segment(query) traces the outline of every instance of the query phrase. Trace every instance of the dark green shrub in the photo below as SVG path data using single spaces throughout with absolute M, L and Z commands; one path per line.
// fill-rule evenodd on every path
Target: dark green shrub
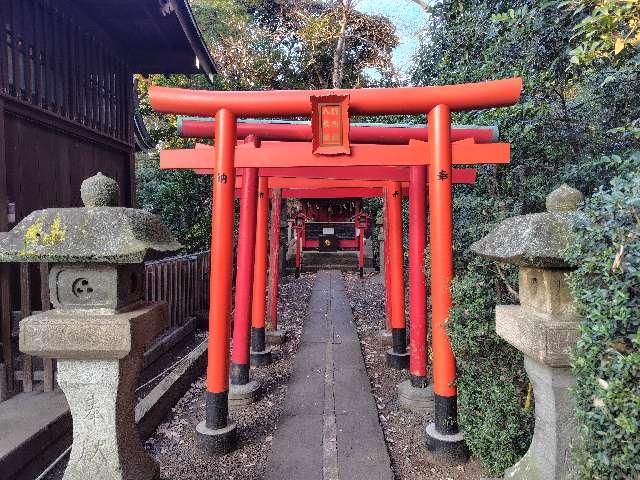
M 453 291 L 455 307 L 451 311 L 449 330 L 457 360 L 459 421 L 467 433 L 465 439 L 471 451 L 492 474 L 498 474 L 516 462 L 529 446 L 533 424 L 532 396 L 527 396 L 528 380 L 523 369 L 523 357 L 521 353 L 506 343 L 495 334 L 495 323 L 494 312 L 496 304 L 503 297 L 502 303 L 513 303 L 507 292 L 502 292 L 494 278 L 496 266 L 491 262 L 478 259 L 471 262 L 466 271 L 454 283 Z M 515 268 L 504 269 L 514 282 Z
M 570 285 L 579 305 L 579 310 L 584 319 L 580 328 L 580 336 L 573 354 L 573 369 L 577 378 L 575 392 L 577 403 L 577 415 L 581 442 L 575 450 L 579 477 L 587 479 L 640 479 L 640 198 L 640 151 L 629 157 L 622 170 L 627 171 L 612 181 L 608 189 L 601 189 L 587 201 L 576 224 L 577 245 L 567 252 L 567 259 L 579 267 L 570 277 Z

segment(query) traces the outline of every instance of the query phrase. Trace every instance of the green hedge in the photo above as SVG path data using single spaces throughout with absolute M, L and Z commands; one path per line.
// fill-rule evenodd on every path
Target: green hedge
M 613 180 L 609 188 L 599 190 L 586 203 L 581 216 L 576 223 L 577 245 L 566 253 L 568 259 L 579 268 L 570 276 L 570 284 L 584 319 L 581 325 L 579 339 L 573 355 L 573 368 L 578 381 L 576 386 L 577 414 L 581 441 L 575 450 L 579 477 L 587 479 L 640 479 L 640 198 L 640 153 L 635 153 L 628 158 L 623 169 L 626 173 Z
M 467 267 L 464 273 L 458 276 L 453 285 L 454 306 L 448 327 L 457 361 L 457 375 L 459 422 L 465 431 L 465 440 L 472 453 L 478 457 L 491 474 L 501 474 L 504 470 L 518 461 L 530 444 L 534 421 L 532 396 L 529 391 L 529 383 L 523 367 L 523 355 L 495 334 L 495 307 L 497 303 L 510 303 L 514 302 L 495 280 L 495 263 L 475 258 Z M 507 266 L 501 268 L 512 284 L 517 286 L 516 268 Z

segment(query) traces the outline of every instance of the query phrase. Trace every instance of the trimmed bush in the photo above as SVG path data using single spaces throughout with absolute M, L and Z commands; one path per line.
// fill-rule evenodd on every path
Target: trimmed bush
M 572 366 L 577 379 L 575 391 L 577 403 L 577 416 L 581 441 L 575 450 L 579 478 L 592 479 L 640 479 L 640 197 L 640 151 L 629 157 L 622 170 L 626 172 L 612 181 L 608 189 L 600 189 L 586 203 L 576 223 L 577 244 L 567 254 L 567 259 L 579 268 L 570 275 L 570 286 L 579 304 L 580 313 L 584 318 L 580 328 L 580 336 L 572 358 Z
M 501 474 L 504 470 L 518 461 L 530 444 L 534 418 L 532 396 L 528 388 L 528 380 L 523 367 L 523 355 L 495 334 L 495 307 L 497 303 L 513 303 L 507 292 L 503 292 L 494 277 L 495 266 L 493 262 L 478 259 L 471 262 L 464 273 L 454 281 L 453 289 L 454 305 L 448 327 L 457 361 L 457 375 L 459 422 L 465 431 L 465 440 L 470 450 L 492 474 Z M 513 284 L 517 284 L 516 275 L 517 269 L 511 266 L 503 267 Z

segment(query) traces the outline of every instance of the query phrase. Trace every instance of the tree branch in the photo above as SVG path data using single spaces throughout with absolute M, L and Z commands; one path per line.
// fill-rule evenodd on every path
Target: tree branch
M 408 0 L 418 5 L 427 13 L 431 13 L 431 7 L 426 1 L 422 0 Z
M 518 301 L 519 301 L 519 294 L 508 282 L 504 273 L 501 268 L 499 264 L 496 264 L 496 270 L 503 283 L 506 287 L 510 294 Z

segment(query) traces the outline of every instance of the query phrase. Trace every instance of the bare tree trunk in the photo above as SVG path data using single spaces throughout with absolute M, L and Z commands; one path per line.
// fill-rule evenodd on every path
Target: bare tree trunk
M 337 44 L 334 52 L 333 59 L 332 82 L 332 88 L 341 88 L 343 84 L 346 43 L 346 31 L 349 19 L 349 12 L 351 8 L 351 0 L 343 0 L 341 7 L 342 11 L 340 30 Z
M 430 13 L 431 9 L 431 6 L 424 0 L 408 0 L 420 6 L 425 12 Z

